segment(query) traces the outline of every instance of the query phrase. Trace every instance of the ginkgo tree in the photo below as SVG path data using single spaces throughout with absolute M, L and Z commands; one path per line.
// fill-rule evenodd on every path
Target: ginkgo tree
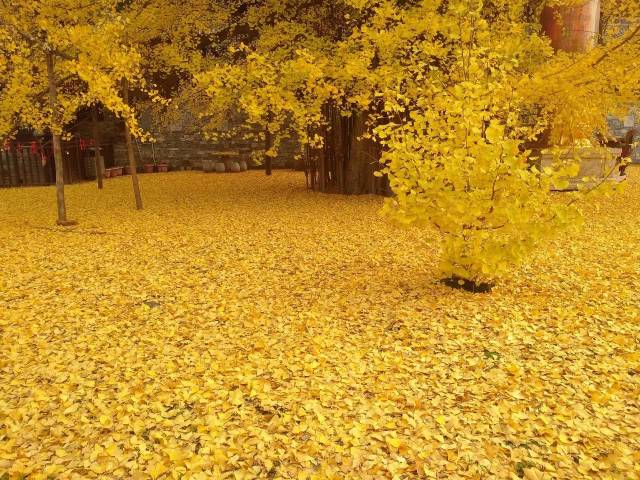
M 382 159 L 395 196 L 386 202 L 384 212 L 403 224 L 427 224 L 435 226 L 443 235 L 441 269 L 446 278 L 477 283 L 489 282 L 507 272 L 540 242 L 559 227 L 574 223 L 578 216 L 575 207 L 552 201 L 549 191 L 552 184 L 570 173 L 566 168 L 540 170 L 531 164 L 524 142 L 540 133 L 545 126 L 545 117 L 533 117 L 529 104 L 517 87 L 522 80 L 532 73 L 536 61 L 544 62 L 553 52 L 540 36 L 526 27 L 523 11 L 518 12 L 513 2 L 495 5 L 492 11 L 481 1 L 451 1 L 444 8 L 436 2 L 424 2 L 404 13 L 406 20 L 385 31 L 361 28 L 358 35 L 379 52 L 381 66 L 374 73 L 374 88 L 383 101 L 373 133 L 385 147 Z M 389 24 L 398 12 L 380 10 L 376 23 Z M 388 40 L 394 37 L 405 39 L 392 47 Z M 432 18 L 431 22 L 417 22 L 416 18 Z M 506 35 L 511 30 L 522 33 Z
M 394 195 L 385 203 L 384 212 L 403 224 L 430 224 L 441 232 L 443 241 L 440 270 L 447 279 L 472 288 L 491 283 L 509 272 L 558 231 L 581 222 L 579 201 L 586 191 L 571 193 L 559 200 L 551 194 L 552 187 L 563 188 L 578 171 L 579 158 L 564 159 L 542 169 L 530 148 L 546 137 L 546 147 L 567 148 L 588 144 L 597 130 L 607 135 L 606 114 L 625 110 L 638 99 L 638 75 L 632 68 L 639 51 L 636 27 L 611 35 L 603 34 L 598 47 L 588 52 L 568 53 L 554 50 L 538 24 L 544 3 L 533 9 L 530 2 L 458 0 L 448 2 L 423 2 L 404 10 L 399 6 L 380 8 L 370 26 L 364 25 L 353 35 L 364 51 L 375 49 L 379 64 L 364 81 L 370 81 L 372 99 L 382 100 L 371 131 L 384 147 L 382 158 Z M 564 2 L 565 7 L 580 3 Z
M 4 75 L 0 89 L 0 132 L 7 136 L 19 128 L 31 128 L 40 132 L 49 131 L 52 138 L 56 177 L 57 223 L 61 225 L 74 224 L 67 215 L 64 193 L 63 162 L 61 143 L 67 125 L 74 120 L 79 108 L 99 103 L 123 119 L 135 135 L 142 135 L 133 110 L 123 99 L 120 86 L 123 79 L 145 88 L 144 80 L 141 74 L 139 54 L 122 41 L 124 29 L 123 19 L 117 15 L 116 5 L 110 1 L 86 2 L 82 0 L 43 0 L 31 2 L 8 1 L 0 3 L 0 69 Z

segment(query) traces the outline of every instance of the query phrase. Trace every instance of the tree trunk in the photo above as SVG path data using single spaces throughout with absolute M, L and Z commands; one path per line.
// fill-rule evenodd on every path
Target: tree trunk
M 98 123 L 97 109 L 96 105 L 93 105 L 91 110 L 92 126 L 92 133 L 94 141 L 95 161 L 95 166 L 97 181 L 97 185 L 99 189 L 103 189 L 104 161 L 100 150 L 101 146 L 101 141 Z
M 343 117 L 337 109 L 334 110 L 332 124 L 335 131 L 333 134 L 337 136 L 336 148 L 335 152 L 336 158 L 336 179 L 338 187 L 338 192 L 342 194 L 345 192 L 345 178 L 344 174 L 345 166 L 348 156 L 347 143 L 349 131 L 348 126 L 347 119 Z
M 352 123 L 349 132 L 349 138 L 344 139 L 349 142 L 349 153 L 344 171 L 344 194 L 388 194 L 386 186 L 386 179 L 374 177 L 374 172 L 378 170 L 381 151 L 380 145 L 370 139 L 361 138 L 366 132 L 366 113 L 360 112 L 354 112 L 351 118 L 343 119 Z
M 138 176 L 137 175 L 137 168 L 130 131 L 126 122 L 125 121 L 124 131 L 130 169 L 136 206 L 136 210 L 142 210 L 143 208 Z M 129 102 L 129 88 L 127 79 L 123 79 L 123 91 L 124 101 L 128 106 Z
M 271 120 L 271 115 L 269 115 L 268 121 L 265 132 L 265 172 L 267 176 L 272 175 L 272 157 L 267 153 L 271 148 L 272 136 L 268 124 Z
M 322 146 L 318 149 L 318 162 L 319 184 L 319 191 L 325 193 L 323 192 L 327 192 L 329 182 L 328 179 L 327 156 L 328 132 L 325 130 L 321 130 L 320 133 L 324 135 L 324 142 Z
M 58 131 L 57 118 L 57 100 L 56 81 L 54 67 L 54 57 L 52 52 L 47 52 L 46 57 L 49 93 L 49 106 L 51 110 L 51 128 L 55 169 L 55 176 L 57 211 L 57 224 L 63 226 L 76 224 L 76 221 L 67 219 L 64 189 L 64 169 L 60 134 Z
M 378 178 L 373 175 L 380 167 L 379 162 L 381 155 L 381 146 L 372 139 L 362 138 L 367 131 L 367 112 L 355 112 L 349 117 L 342 116 L 339 109 L 329 104 L 324 112 L 329 128 L 324 128 L 319 132 L 324 138 L 324 146 L 314 152 L 318 161 L 318 183 L 320 191 L 352 195 L 367 194 L 390 195 L 390 191 L 387 177 Z

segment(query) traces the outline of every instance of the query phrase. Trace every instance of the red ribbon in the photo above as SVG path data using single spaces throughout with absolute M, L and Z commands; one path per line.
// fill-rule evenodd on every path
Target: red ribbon
M 95 143 L 93 139 L 82 139 L 82 137 L 79 141 L 80 148 L 81 152 L 86 150 L 90 147 L 93 147 Z

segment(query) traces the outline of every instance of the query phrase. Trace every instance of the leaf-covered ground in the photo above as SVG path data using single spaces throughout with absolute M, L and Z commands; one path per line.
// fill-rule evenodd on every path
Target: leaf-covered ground
M 635 170 L 624 194 L 590 205 L 586 227 L 544 247 L 534 262 L 489 294 L 474 295 L 439 285 L 435 274 L 437 243 L 433 231 L 399 230 L 378 217 L 380 198 L 320 195 L 306 192 L 301 174 L 278 171 L 271 179 L 258 172 L 230 175 L 191 173 L 146 175 L 141 178 L 146 211 L 135 212 L 128 178 L 109 180 L 103 193 L 88 183 L 67 188 L 70 214 L 80 222 L 78 228 L 54 228 L 54 191 L 50 188 L 0 190 L 0 478 L 185 478 L 275 479 L 482 478 L 639 478 L 640 467 L 640 171 Z

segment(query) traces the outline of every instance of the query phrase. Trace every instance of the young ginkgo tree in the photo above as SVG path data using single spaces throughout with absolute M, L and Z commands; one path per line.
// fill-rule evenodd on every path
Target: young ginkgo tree
M 556 197 L 551 189 L 567 186 L 567 178 L 577 174 L 578 161 L 564 160 L 542 169 L 530 149 L 541 137 L 554 140 L 559 148 L 588 143 L 596 129 L 606 130 L 606 114 L 626 107 L 637 98 L 637 74 L 630 73 L 628 61 L 638 49 L 634 28 L 589 52 L 570 54 L 555 51 L 540 31 L 539 17 L 543 2 L 535 10 L 528 1 L 453 0 L 448 2 L 421 2 L 399 14 L 398 7 L 378 10 L 377 18 L 370 22 L 387 28 L 360 28 L 358 35 L 363 49 L 375 49 L 378 53 L 379 66 L 371 72 L 372 94 L 380 100 L 372 134 L 384 145 L 382 160 L 395 196 L 387 200 L 383 211 L 403 225 L 430 224 L 442 234 L 441 274 L 464 285 L 490 283 L 510 272 L 553 234 L 581 221 L 578 199 L 586 194 L 582 191 Z M 430 22 L 419 22 L 418 18 L 429 18 Z M 390 44 L 389 38 L 402 39 Z
M 72 224 L 67 215 L 64 193 L 63 162 L 61 143 L 67 125 L 74 119 L 79 108 L 100 103 L 126 121 L 129 129 L 138 135 L 142 134 L 137 124 L 134 112 L 122 98 L 121 85 L 123 79 L 144 87 L 139 65 L 140 57 L 135 50 L 123 43 L 124 22 L 118 14 L 115 2 L 100 0 L 89 2 L 82 0 L 50 0 L 24 1 L 7 0 L 0 3 L 0 92 L 0 136 L 9 136 L 18 128 L 30 128 L 40 132 L 50 131 L 52 139 L 56 176 L 57 222 L 62 225 Z

